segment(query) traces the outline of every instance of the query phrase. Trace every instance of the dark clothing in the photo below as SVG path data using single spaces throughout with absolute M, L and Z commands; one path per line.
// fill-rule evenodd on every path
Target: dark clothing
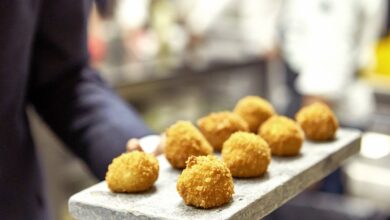
M 285 76 L 286 82 L 285 82 L 287 87 L 289 98 L 286 111 L 283 114 L 291 118 L 295 118 L 295 114 L 298 112 L 302 105 L 302 96 L 297 90 L 295 87 L 295 82 L 298 76 L 298 74 L 286 63 L 284 63 L 285 71 Z
M 302 105 L 302 94 L 299 93 L 295 87 L 295 83 L 297 79 L 298 75 L 287 63 L 284 63 L 285 71 L 286 84 L 290 99 L 288 103 L 287 108 L 284 114 L 291 118 L 295 118 L 295 114 L 298 112 Z M 344 186 L 342 182 L 342 173 L 340 169 L 338 169 L 332 173 L 322 180 L 319 190 L 323 192 L 342 194 L 344 193 Z
M 114 94 L 88 65 L 86 26 L 91 1 L 85 0 L 2 0 L 0 4 L 0 218 L 16 220 L 21 219 L 48 219 L 47 209 L 39 164 L 33 144 L 25 111 L 28 103 L 32 104 L 40 115 L 75 154 L 84 160 L 96 176 L 102 179 L 112 158 L 125 151 L 126 141 L 132 137 L 142 137 L 150 132 L 133 110 Z

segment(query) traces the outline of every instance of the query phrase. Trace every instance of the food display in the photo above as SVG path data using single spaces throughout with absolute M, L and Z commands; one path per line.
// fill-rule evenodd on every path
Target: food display
M 181 171 L 172 168 L 166 158 L 162 155 L 157 158 L 160 165 L 160 173 L 154 188 L 143 193 L 131 194 L 122 194 L 112 193 L 105 182 L 99 183 L 72 196 L 69 200 L 69 209 L 74 219 L 173 219 L 221 220 L 234 219 L 263 219 L 270 213 L 281 206 L 290 199 L 312 185 L 314 181 L 324 178 L 347 159 L 355 154 L 359 153 L 360 147 L 361 132 L 357 130 L 341 128 L 337 133 L 337 138 L 326 142 L 305 142 L 298 157 L 284 158 L 273 157 L 265 175 L 257 178 L 240 178 L 234 179 L 234 191 L 233 198 L 224 205 L 215 208 L 205 209 L 192 206 L 187 206 L 177 189 L 178 181 Z M 197 174 L 194 170 L 192 175 L 194 180 L 188 177 L 186 179 L 186 191 L 183 185 L 181 191 L 183 195 L 193 194 L 195 190 L 203 190 L 206 182 L 211 180 L 204 177 L 206 172 L 211 173 L 212 169 L 206 167 L 205 171 L 201 168 Z M 209 193 L 198 193 L 197 202 L 201 204 L 201 200 L 209 199 Z M 196 176 L 200 176 L 197 183 L 195 180 Z M 218 184 L 219 189 L 222 184 Z
M 318 103 L 302 108 L 296 115 L 297 122 L 284 116 L 277 115 L 269 102 L 259 97 L 253 96 L 247 96 L 238 102 L 233 112 L 224 111 L 210 114 L 198 120 L 198 128 L 189 121 L 179 121 L 167 128 L 163 141 L 165 160 L 166 167 L 170 165 L 175 168 L 184 169 L 176 182 L 176 189 L 186 205 L 207 209 L 221 206 L 231 201 L 234 190 L 233 177 L 240 178 L 262 177 L 267 171 L 271 162 L 271 155 L 282 156 L 294 156 L 299 154 L 303 144 L 305 136 L 311 140 L 321 141 L 333 139 L 339 125 L 337 120 L 330 108 L 324 104 Z M 106 176 L 107 185 L 112 192 L 123 193 L 141 192 L 150 189 L 158 178 L 159 164 L 155 157 L 143 152 L 136 151 L 129 153 L 125 153 L 113 160 L 108 169 Z M 221 151 L 221 160 L 212 155 L 213 150 Z
M 248 123 L 249 129 L 252 132 L 257 134 L 258 130 L 262 123 L 275 114 L 275 111 L 273 107 L 268 101 L 257 96 L 247 96 L 240 100 L 239 101 L 236 105 L 234 109 L 234 112 L 239 115 Z
M 257 135 L 252 133 L 242 132 L 236 132 L 224 143 L 222 151 L 222 159 L 229 169 L 233 177 L 257 177 L 263 175 L 267 170 L 269 164 L 271 160 L 271 154 L 270 149 L 267 143 L 261 137 Z
M 296 119 L 302 128 L 304 132 L 307 139 L 315 141 L 324 141 L 329 140 L 334 138 L 337 130 L 339 126 L 338 121 L 331 109 L 325 104 L 318 102 L 302 108 L 296 115 Z
M 293 156 L 298 155 L 302 146 L 304 139 L 304 134 L 302 130 L 298 124 L 293 120 L 283 116 L 273 116 L 265 122 L 262 125 L 259 130 L 259 135 L 268 143 L 270 148 L 273 155 L 282 156 Z
M 191 156 L 187 162 L 187 166 L 179 177 L 177 183 L 176 187 L 185 204 L 206 209 L 221 206 L 231 201 L 234 190 L 233 178 L 229 170 L 224 163 L 214 156 L 208 155 L 210 156 L 198 156 L 200 157 Z
M 175 168 L 185 168 L 187 159 L 191 156 L 195 156 L 208 155 L 212 153 L 213 149 L 205 138 L 201 133 L 191 122 L 187 121 L 178 121 L 167 129 L 166 134 L 166 140 L 164 152 L 165 156 L 171 165 Z
M 115 158 L 109 166 L 105 177 L 107 184 L 111 191 L 121 193 L 125 193 L 140 192 L 145 191 L 152 187 L 155 182 L 158 178 L 159 172 L 159 164 L 157 159 L 153 155 L 138 151 L 134 151 L 129 153 L 125 153 Z
M 198 120 L 198 125 L 200 130 L 215 150 L 220 151 L 222 147 L 224 142 L 234 133 L 238 131 L 249 131 L 248 125 L 245 120 L 238 115 L 234 113 L 225 111 L 225 112 L 212 113 Z

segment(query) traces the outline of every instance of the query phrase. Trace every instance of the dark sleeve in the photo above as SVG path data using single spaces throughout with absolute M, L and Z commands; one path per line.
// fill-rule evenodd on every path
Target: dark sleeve
M 31 73 L 29 98 L 39 114 L 72 151 L 84 160 L 98 178 L 104 178 L 107 167 L 114 157 L 124 152 L 126 143 L 129 138 L 145 136 L 151 132 L 133 109 L 117 96 L 88 64 L 88 56 L 86 44 L 87 19 L 91 2 L 83 0 L 61 0 L 55 1 L 47 0 L 42 3 L 32 57 Z

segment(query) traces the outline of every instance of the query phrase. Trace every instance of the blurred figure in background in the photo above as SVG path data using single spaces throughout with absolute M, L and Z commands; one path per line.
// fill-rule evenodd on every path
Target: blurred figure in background
M 117 12 L 115 15 L 115 19 L 123 32 L 125 47 L 130 56 L 131 60 L 163 59 L 183 49 L 185 39 L 184 34 L 178 23 L 179 19 L 180 6 L 177 2 L 169 0 L 119 0 L 117 4 Z
M 194 47 L 202 41 L 202 39 L 206 37 L 208 31 L 212 28 L 216 21 L 223 21 L 224 15 L 230 13 L 236 14 L 237 20 L 237 33 L 239 33 L 243 43 L 242 45 L 248 53 L 257 55 L 260 57 L 273 57 L 275 53 L 276 41 L 277 16 L 281 6 L 281 1 L 279 0 L 274 1 L 266 0 L 215 0 L 211 1 L 205 0 L 192 0 L 192 9 L 187 16 L 186 23 L 190 33 L 190 47 Z
M 372 62 L 375 43 L 379 36 L 382 28 L 385 14 L 385 0 L 347 0 L 343 1 L 329 0 L 317 0 L 313 1 L 297 0 L 284 0 L 281 16 L 281 48 L 286 65 L 287 79 L 287 84 L 290 90 L 291 98 L 287 113 L 291 118 L 301 106 L 317 101 L 327 102 L 336 112 L 342 124 L 362 128 L 366 127 L 375 104 L 372 95 L 371 89 L 357 80 L 358 72 Z
M 189 46 L 193 48 L 200 44 L 217 22 L 222 22 L 225 14 L 237 13 L 238 20 L 237 31 L 244 39 L 242 46 L 253 54 L 258 53 L 261 57 L 271 59 L 277 57 L 279 48 L 286 67 L 286 79 L 290 97 L 290 101 L 285 114 L 292 118 L 301 106 L 317 101 L 327 102 L 335 110 L 342 124 L 365 129 L 375 106 L 371 88 L 358 80 L 358 73 L 364 68 L 372 64 L 374 56 L 374 47 L 383 26 L 386 4 L 384 0 L 348 0 L 340 2 L 335 0 L 317 0 L 308 2 L 304 0 L 281 0 L 275 1 L 263 0 L 259 1 L 253 0 L 238 1 L 230 0 L 216 0 L 211 2 L 206 0 L 193 0 L 192 9 L 185 18 L 190 34 Z
M 286 78 L 290 96 L 290 102 L 286 111 L 287 116 L 293 117 L 300 107 L 318 101 L 324 102 L 332 107 L 343 125 L 364 129 L 369 123 L 375 104 L 371 88 L 358 81 L 358 74 L 361 69 L 369 65 L 373 61 L 374 47 L 384 23 L 385 9 L 385 0 L 347 0 L 343 1 L 329 0 L 317 0 L 313 1 L 297 0 L 285 0 L 283 6 L 280 19 L 281 31 L 281 46 L 286 68 Z M 340 169 L 323 180 L 319 189 L 327 192 L 344 193 Z

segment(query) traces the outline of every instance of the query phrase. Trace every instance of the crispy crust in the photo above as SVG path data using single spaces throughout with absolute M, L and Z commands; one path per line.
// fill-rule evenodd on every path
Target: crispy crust
M 179 121 L 170 127 L 166 130 L 166 141 L 164 151 L 164 153 L 167 159 L 174 168 L 185 168 L 187 159 L 191 156 L 195 156 L 208 155 L 212 153 L 213 149 L 203 135 L 199 131 L 191 122 L 185 121 Z
M 314 103 L 314 104 L 304 107 L 296 114 L 296 119 L 304 131 L 307 138 L 311 140 L 318 141 L 324 141 L 329 140 L 334 138 L 339 125 L 338 121 L 331 109 L 326 105 L 322 103 Z
M 152 187 L 153 183 L 158 179 L 159 169 L 159 164 L 156 158 L 152 155 L 142 152 L 136 151 L 131 152 L 123 154 L 114 159 L 108 168 L 108 171 L 105 178 L 109 188 L 114 192 L 124 193 L 138 192 L 145 191 Z
M 272 105 L 267 101 L 266 100 L 256 96 L 247 96 L 240 100 L 236 105 L 234 112 L 239 115 L 248 123 L 249 129 L 252 133 L 257 133 L 259 128 L 263 122 L 264 122 L 269 118 L 275 114 L 275 111 Z
M 188 205 L 206 209 L 220 206 L 229 202 L 232 198 L 234 191 L 233 179 L 229 170 L 223 162 L 219 160 L 214 156 L 209 155 L 209 156 L 190 157 L 187 162 L 187 168 L 184 169 L 177 182 L 177 190 L 187 206 Z
M 236 132 L 224 143 L 222 151 L 222 158 L 234 177 L 257 177 L 263 175 L 267 170 L 269 164 L 271 160 L 271 154 L 270 149 L 267 143 L 259 136 L 251 133 L 243 132 Z
M 249 129 L 247 123 L 238 115 L 231 112 L 224 112 L 212 113 L 198 120 L 198 125 L 200 130 L 215 150 L 220 151 L 222 147 L 224 142 L 234 133 L 238 131 L 248 131 Z
M 259 135 L 268 143 L 270 148 L 273 155 L 284 156 L 294 156 L 299 154 L 302 145 L 304 140 L 304 134 L 302 130 L 298 124 L 293 120 L 283 116 L 273 116 L 265 122 L 262 125 L 259 130 Z

